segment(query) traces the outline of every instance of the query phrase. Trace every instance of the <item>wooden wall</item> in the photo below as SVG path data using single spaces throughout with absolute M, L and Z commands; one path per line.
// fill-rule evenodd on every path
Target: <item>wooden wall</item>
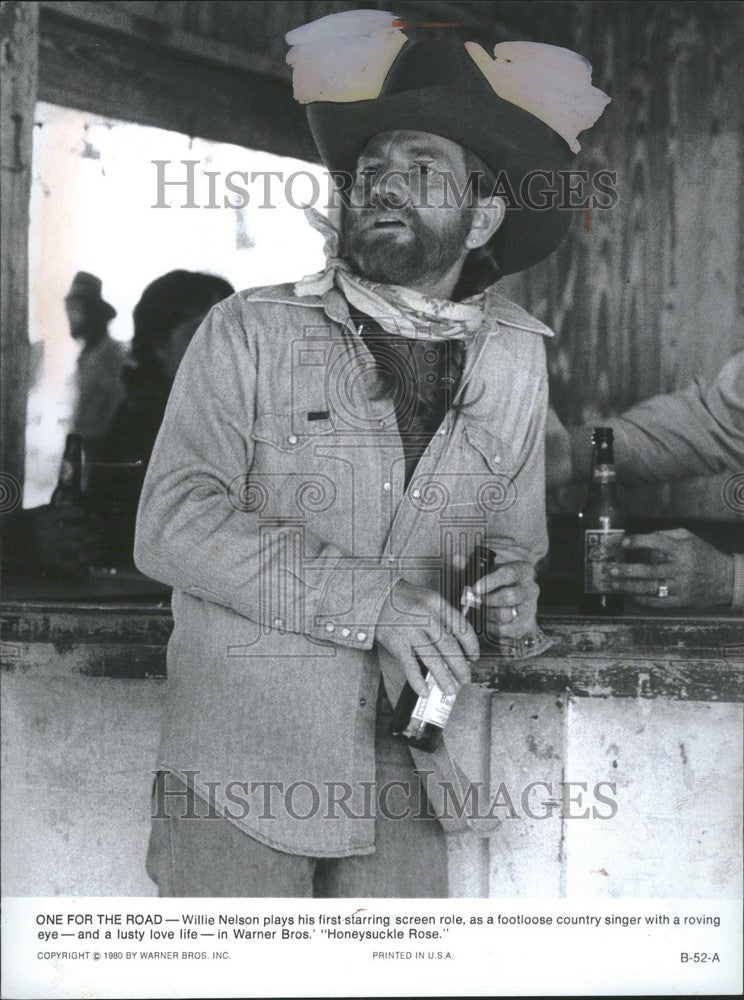
M 0 513 L 8 512 L 20 503 L 24 461 L 26 409 L 30 348 L 28 338 L 28 212 L 31 178 L 31 142 L 36 94 L 37 40 L 38 11 L 36 5 L 5 1 L 0 6 L 0 66 L 2 81 L 0 92 L 0 200 L 2 204 L 0 223 L 2 254 L 0 275 Z
M 585 54 L 594 66 L 594 82 L 613 98 L 599 123 L 581 139 L 584 169 L 607 168 L 618 171 L 619 199 L 616 208 L 578 220 L 566 245 L 548 261 L 503 283 L 506 291 L 555 329 L 556 337 L 549 349 L 552 402 L 564 422 L 590 422 L 654 394 L 682 387 L 696 377 L 713 378 L 727 358 L 744 347 L 744 137 L 742 117 L 744 105 L 744 8 L 732 3 L 574 3 L 559 5 L 573 14 L 550 39 Z M 723 499 L 724 476 L 660 490 L 636 491 L 627 499 L 632 508 L 648 513 L 733 518 Z
M 580 218 L 567 245 L 547 262 L 510 280 L 515 295 L 557 331 L 551 362 L 555 405 L 565 419 L 579 420 L 587 403 L 603 411 L 618 410 L 655 392 L 672 390 L 698 375 L 714 375 L 728 356 L 744 347 L 743 156 L 742 110 L 744 102 L 742 9 L 737 4 L 637 3 L 571 3 L 571 25 L 559 41 L 588 56 L 594 67 L 594 83 L 613 97 L 600 122 L 581 138 L 583 169 L 607 167 L 618 172 L 619 202 L 612 211 L 594 210 L 585 229 Z

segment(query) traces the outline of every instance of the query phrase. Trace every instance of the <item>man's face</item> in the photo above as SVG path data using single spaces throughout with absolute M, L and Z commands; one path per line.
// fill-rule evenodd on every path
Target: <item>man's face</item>
M 92 309 L 84 299 L 73 297 L 65 300 L 65 307 L 70 327 L 70 332 L 73 339 L 85 339 L 93 325 Z
M 446 175 L 462 191 L 468 179 L 464 150 L 459 145 L 439 136 L 423 132 L 401 131 L 379 134 L 371 139 L 360 156 L 350 206 L 345 208 L 341 252 L 359 274 L 376 281 L 407 286 L 438 279 L 449 271 L 468 252 L 464 244 L 472 223 L 470 208 L 457 206 L 453 197 L 446 198 Z

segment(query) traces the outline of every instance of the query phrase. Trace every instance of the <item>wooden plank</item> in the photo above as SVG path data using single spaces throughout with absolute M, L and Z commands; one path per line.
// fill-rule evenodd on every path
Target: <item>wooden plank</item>
M 28 219 L 32 162 L 32 135 L 37 85 L 38 11 L 37 4 L 5 1 L 0 6 L 0 200 L 3 206 L 0 221 L 2 256 L 0 264 L 0 473 L 3 477 L 0 512 L 5 513 L 20 504 L 24 469 L 25 451 L 26 401 L 28 392 L 30 347 L 28 337 Z
M 143 45 L 138 37 L 105 30 L 99 26 L 67 17 L 49 6 L 41 11 L 39 98 L 61 106 L 77 108 L 108 117 L 140 123 L 207 139 L 309 160 L 318 160 L 302 107 L 293 100 L 289 81 L 265 75 L 246 55 L 243 66 L 221 64 L 163 46 Z
M 653 616 L 607 621 L 570 616 L 546 617 L 541 622 L 556 644 L 542 656 L 515 661 L 495 656 L 486 643 L 472 673 L 474 682 L 499 692 L 569 695 L 582 698 L 672 698 L 683 700 L 734 702 L 744 700 L 744 622 L 738 618 L 666 618 Z M 126 605 L 117 606 L 21 604 L 5 603 L 0 621 L 4 671 L 36 675 L 76 675 L 142 678 L 165 676 L 165 649 L 173 627 L 170 608 Z
M 67 20 L 81 22 L 93 28 L 128 36 L 145 46 L 171 50 L 188 58 L 221 65 L 244 73 L 249 63 L 252 72 L 285 81 L 291 78 L 291 68 L 281 59 L 272 58 L 257 50 L 251 50 L 249 59 L 246 48 L 210 36 L 202 30 L 185 30 L 181 23 L 184 17 L 177 4 L 153 5 L 142 3 L 102 3 L 44 0 L 41 6 L 45 12 Z M 163 15 L 174 9 L 182 17 L 165 19 Z M 250 19 L 243 17 L 245 27 L 250 23 Z
M 552 659 L 547 654 L 533 660 L 509 661 L 491 661 L 482 657 L 474 671 L 474 683 L 480 683 L 500 692 L 534 692 L 564 694 L 579 698 L 622 698 L 641 699 L 674 698 L 680 700 L 739 702 L 744 700 L 744 672 L 741 661 L 711 660 L 677 660 L 666 657 L 653 659 L 643 658 L 628 653 L 615 658 L 596 658 L 589 655 L 579 658 Z

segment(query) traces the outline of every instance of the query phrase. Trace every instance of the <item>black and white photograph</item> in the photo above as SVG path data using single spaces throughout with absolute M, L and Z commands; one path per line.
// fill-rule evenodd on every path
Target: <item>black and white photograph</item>
M 742 988 L 742 718 L 744 659 L 744 5 L 736 0 L 301 0 L 88 1 L 0 3 L 2 181 L 0 491 L 2 538 L 2 789 L 3 998 L 131 997 L 740 995 Z

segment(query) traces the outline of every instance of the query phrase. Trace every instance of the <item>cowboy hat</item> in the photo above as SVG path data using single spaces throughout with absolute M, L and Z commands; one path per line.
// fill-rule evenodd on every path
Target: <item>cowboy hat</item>
M 100 278 L 88 272 L 78 271 L 74 277 L 70 289 L 65 297 L 65 301 L 76 300 L 81 300 L 98 307 L 103 315 L 109 320 L 114 318 L 117 314 L 116 310 L 102 298 L 102 283 Z
M 298 98 L 307 104 L 308 123 L 323 161 L 331 172 L 353 172 L 360 153 L 371 137 L 382 132 L 405 130 L 433 133 L 448 139 L 477 155 L 497 176 L 497 192 L 506 195 L 507 209 L 504 222 L 488 244 L 501 276 L 528 268 L 553 252 L 565 237 L 575 212 L 549 201 L 545 208 L 536 207 L 535 198 L 523 197 L 526 182 L 537 171 L 548 172 L 554 190 L 558 184 L 557 172 L 569 170 L 574 160 L 575 133 L 560 132 L 560 111 L 548 114 L 538 99 L 515 102 L 515 89 L 519 92 L 519 77 L 514 72 L 500 88 L 510 99 L 498 95 L 488 75 L 488 57 L 481 47 L 449 35 L 405 37 L 390 42 L 397 22 L 392 21 L 386 32 L 388 59 L 392 60 L 376 96 L 356 101 L 335 93 L 333 100 L 314 100 L 312 91 Z M 559 82 L 581 67 L 580 98 L 571 97 L 574 108 L 586 99 L 586 76 L 591 77 L 591 68 L 581 56 L 558 47 L 528 43 L 503 43 L 493 51 L 512 45 L 523 59 L 522 74 L 530 74 L 540 89 L 541 62 L 548 65 L 543 78 L 550 81 L 557 53 L 558 72 L 552 74 Z M 303 42 L 301 31 L 315 29 L 309 54 L 318 66 L 317 38 L 319 21 L 287 35 L 296 50 Z M 291 50 L 287 60 L 295 67 L 295 96 L 302 66 L 296 51 Z M 589 86 L 590 102 L 603 108 L 609 98 Z M 327 73 L 317 94 L 333 93 Z M 585 120 L 591 125 L 602 109 Z M 540 195 L 541 185 L 537 182 L 532 193 Z M 536 107 L 542 118 L 524 108 Z M 342 47 L 343 38 L 335 38 L 336 48 Z M 367 93 L 378 89 L 372 84 Z

